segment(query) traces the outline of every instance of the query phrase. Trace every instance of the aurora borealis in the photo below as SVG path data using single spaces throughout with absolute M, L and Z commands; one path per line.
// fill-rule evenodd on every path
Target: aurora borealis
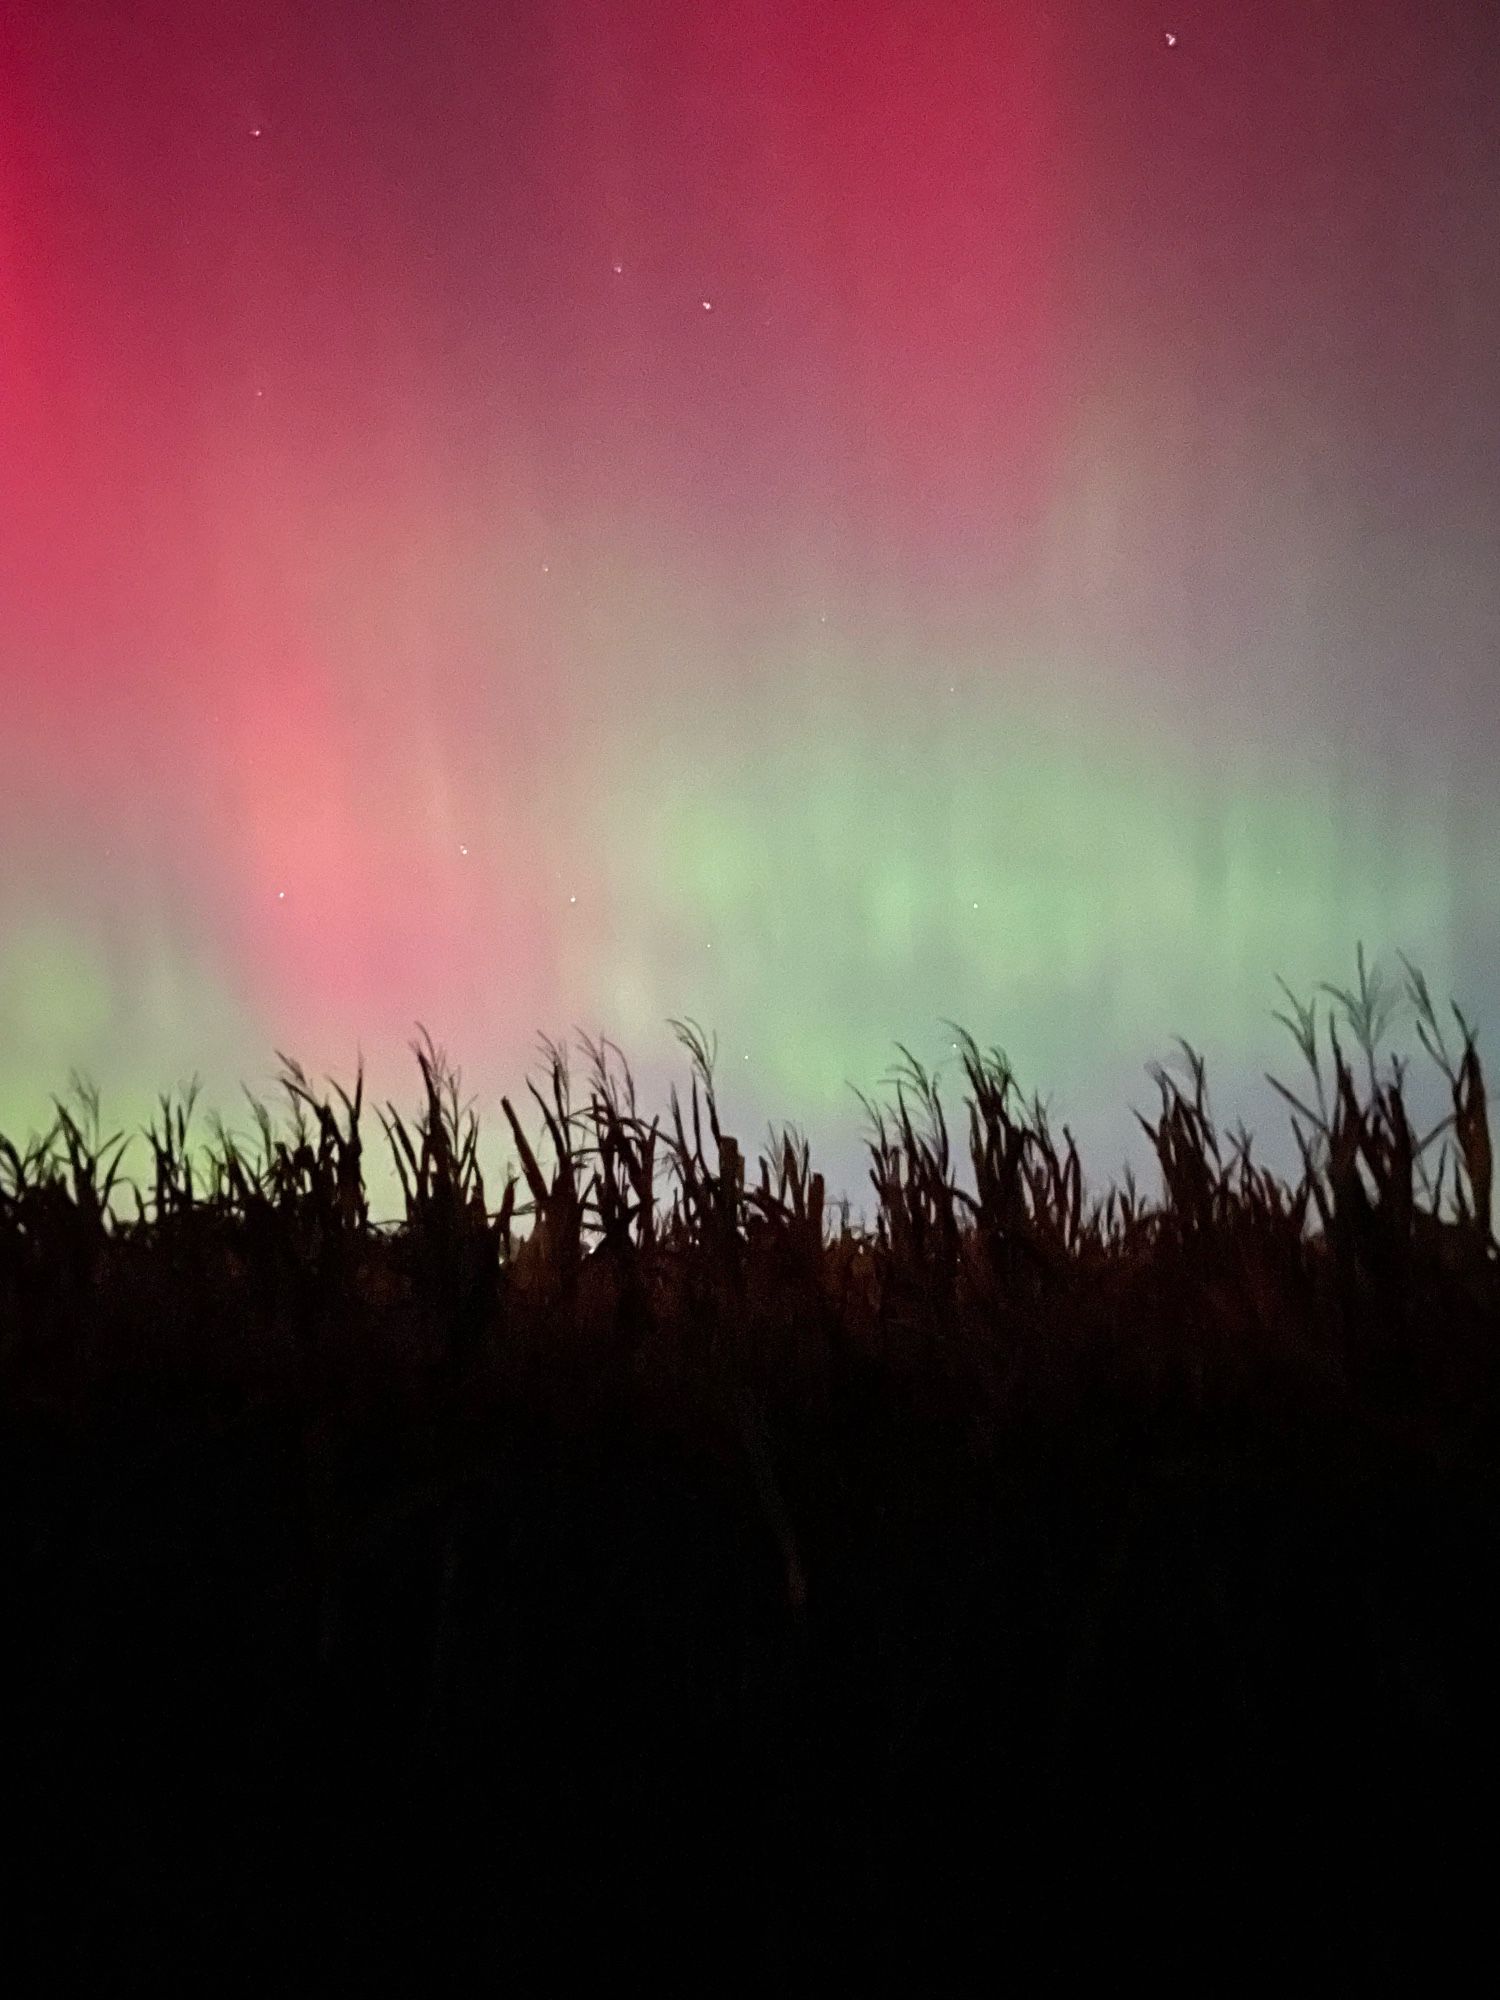
M 1277 987 L 1351 978 L 1356 939 L 1388 970 L 1400 948 L 1488 1029 L 1500 1000 L 1500 849 L 1489 808 L 1500 729 L 1500 18 L 1483 4 L 936 0 L 536 0 L 222 0 L 13 0 L 0 14 L 0 1129 L 24 1135 L 75 1066 L 98 1080 L 112 1131 L 195 1070 L 232 1125 L 283 1049 L 349 1083 L 361 1048 L 374 1095 L 415 1102 L 418 1020 L 456 1059 L 499 1159 L 498 1101 L 536 1060 L 536 1034 L 606 1033 L 625 1049 L 649 1111 L 688 1070 L 665 1021 L 690 1016 L 718 1035 L 725 1120 L 754 1151 L 769 1121 L 798 1123 L 835 1192 L 865 1193 L 853 1083 L 875 1093 L 900 1041 L 937 1061 L 956 1018 L 1070 1121 L 1096 1185 L 1145 1153 L 1128 1108 L 1155 1109 L 1143 1068 L 1183 1034 L 1204 1051 L 1221 1126 L 1244 1114 L 1268 1163 L 1294 1157 L 1263 1069 L 1297 1075 Z

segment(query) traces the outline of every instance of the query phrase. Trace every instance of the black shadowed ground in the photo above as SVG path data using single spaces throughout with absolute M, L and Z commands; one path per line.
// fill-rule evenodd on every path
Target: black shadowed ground
M 1341 996 L 1361 1064 L 1303 1008 L 1290 1023 L 1314 1073 L 1296 1111 L 1307 1171 L 1287 1189 L 1214 1131 L 1196 1058 L 1190 1095 L 1160 1071 L 1162 1203 L 1118 1191 L 1085 1208 L 1077 1151 L 1016 1104 L 1004 1058 L 964 1042 L 973 1197 L 956 1187 L 936 1088 L 910 1064 L 891 1113 L 873 1109 L 874 1232 L 832 1226 L 804 1147 L 782 1134 L 748 1187 L 739 1146 L 719 1128 L 708 1049 L 694 1032 L 691 1116 L 647 1124 L 596 1048 L 588 1107 L 573 1109 L 564 1058 L 551 1050 L 548 1172 L 505 1103 L 523 1174 L 490 1209 L 452 1075 L 427 1043 L 421 1118 L 383 1120 L 408 1192 L 399 1230 L 370 1226 L 361 1177 L 359 1088 L 335 1110 L 287 1063 L 293 1127 L 250 1162 L 222 1130 L 207 1181 L 188 1164 L 188 1104 L 163 1102 L 152 1185 L 128 1225 L 108 1205 L 116 1167 L 90 1094 L 41 1141 L 0 1155 L 0 1572 L 12 1682 L 3 1795 L 13 1834 L 11 1960 L 28 1990 L 431 1991 L 497 1978 L 545 1992 L 598 1976 L 750 1989 L 771 1981 L 967 1992 L 978 1982 L 1096 1975 L 1204 1982 L 1441 1973 L 1484 1933 L 1487 1820 L 1494 1794 L 1500 1294 L 1483 1080 L 1471 1030 L 1454 1056 L 1415 972 L 1418 1035 L 1449 1078 L 1454 1112 L 1432 1135 L 1408 1125 L 1398 1064 L 1382 1082 L 1362 957 L 1359 992 Z

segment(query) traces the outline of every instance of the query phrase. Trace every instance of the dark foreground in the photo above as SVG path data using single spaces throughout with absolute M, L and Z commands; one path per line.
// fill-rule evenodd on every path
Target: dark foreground
M 155 1988 L 171 1973 L 213 1992 L 341 1991 L 397 1969 L 409 1991 L 482 1973 L 545 1989 L 572 1973 L 676 1972 L 713 1985 L 888 1975 L 931 1991 L 975 1953 L 987 1977 L 1146 1965 L 1196 1978 L 1437 1967 L 1488 1911 L 1496 1678 L 1493 1515 L 1468 1474 L 1428 1447 L 1364 1445 L 1312 1422 L 1268 1460 L 1225 1447 L 1213 1467 L 1164 1448 L 1148 1473 L 1102 1412 L 1076 1432 L 1008 1440 L 988 1499 L 972 1465 L 939 1474 L 935 1428 L 922 1491 L 882 1499 L 873 1462 L 845 1517 L 802 1503 L 808 1602 L 793 1615 L 751 1493 L 658 1439 L 649 1471 L 533 1435 L 501 1444 L 489 1479 L 382 1524 L 343 1556 L 322 1620 L 290 1489 L 291 1447 L 248 1435 L 147 1467 L 123 1419 L 89 1475 L 102 1502 L 39 1556 L 8 1549 L 13 1690 L 5 1793 L 21 1846 L 10 1866 L 11 1942 L 61 1990 L 77 1975 Z
M 1343 1107 L 1327 1159 L 1296 1194 L 1216 1170 L 1191 1100 L 1163 1101 L 1164 1208 L 1084 1214 L 1066 1160 L 1022 1145 L 999 1097 L 979 1095 L 980 1198 L 965 1210 L 912 1130 L 875 1151 L 879 1236 L 827 1235 L 819 1185 L 789 1146 L 759 1202 L 722 1134 L 716 1169 L 682 1136 L 681 1195 L 665 1221 L 640 1201 L 645 1138 L 617 1108 L 595 1181 L 525 1159 L 538 1227 L 523 1245 L 485 1207 L 431 1087 L 405 1230 L 389 1239 L 366 1227 L 349 1140 L 321 1113 L 316 1141 L 193 1200 L 168 1138 L 152 1223 L 110 1230 L 90 1202 L 98 1151 L 50 1182 L 33 1158 L 0 1206 L 0 1569 L 10 1683 L 4 1777 L 7 1989 L 241 1993 L 570 1989 L 580 1978 L 731 1991 L 781 1986 L 936 1991 L 1142 1977 L 1186 1988 L 1453 1976 L 1488 1942 L 1496 1748 L 1500 1285 L 1470 1094 L 1463 1220 L 1440 1228 L 1402 1196 L 1395 1108 Z M 1346 1147 L 1354 1116 L 1376 1163 L 1355 1192 Z

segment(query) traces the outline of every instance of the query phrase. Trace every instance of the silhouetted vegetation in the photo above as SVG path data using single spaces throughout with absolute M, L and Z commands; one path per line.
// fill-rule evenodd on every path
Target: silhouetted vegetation
M 129 1988 L 341 1993 L 370 1978 L 411 1993 L 496 1977 L 548 1991 L 584 1970 L 625 1979 L 676 1972 L 711 1991 L 772 1981 L 945 1990 L 1044 1973 L 1330 1976 L 1399 1963 L 1430 1972 L 1458 1935 L 1495 1778 L 1497 1297 L 1491 1143 L 1473 1030 L 1451 1051 L 1421 975 L 1406 966 L 1419 1039 L 1449 1081 L 1452 1113 L 1425 1136 L 1408 1123 L 1401 1061 L 1378 1062 L 1390 1004 L 1361 960 L 1320 1045 L 1316 1004 L 1284 1015 L 1311 1072 L 1289 1101 L 1305 1172 L 1287 1188 L 1214 1130 L 1202 1062 L 1185 1043 L 1186 1083 L 1157 1069 L 1160 1203 L 1127 1185 L 1085 1208 L 1077 1148 L 1019 1102 L 1006 1059 L 960 1032 L 973 1195 L 959 1188 L 939 1090 L 904 1049 L 891 1107 L 868 1103 L 875 1228 L 833 1216 L 796 1132 L 771 1133 L 754 1178 L 718 1115 L 710 1044 L 683 1022 L 692 1092 L 648 1124 L 609 1043 L 591 1044 L 587 1103 L 575 1109 L 566 1053 L 550 1043 L 537 1144 L 502 1100 L 520 1166 L 492 1205 L 455 1075 L 424 1036 L 420 1115 L 379 1114 L 405 1191 L 399 1227 L 371 1226 L 361 1171 L 363 1080 L 327 1099 L 283 1056 L 289 1132 L 257 1105 L 257 1158 L 218 1125 L 208 1174 L 189 1159 L 194 1092 L 163 1099 L 133 1223 L 112 1214 L 122 1147 L 84 1083 L 26 1151 L 0 1140 L 0 1566 L 13 1685 L 5 1794 L 23 1858 L 10 1886 L 32 1964 Z

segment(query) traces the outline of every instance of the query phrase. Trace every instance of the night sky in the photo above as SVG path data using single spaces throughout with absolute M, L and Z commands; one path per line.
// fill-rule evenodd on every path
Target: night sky
M 195 1070 L 235 1126 L 287 1053 L 414 1106 L 418 1020 L 451 1052 L 501 1159 L 498 1093 L 520 1094 L 541 1033 L 605 1032 L 624 1047 L 649 1110 L 688 1072 L 666 1017 L 716 1030 L 726 1122 L 755 1150 L 769 1121 L 796 1121 L 831 1183 L 868 1207 L 855 1085 L 878 1094 L 898 1042 L 950 1065 L 954 1017 L 1072 1123 L 1096 1188 L 1148 1156 L 1129 1110 L 1157 1104 L 1144 1068 L 1183 1034 L 1205 1053 L 1221 1124 L 1245 1115 L 1269 1164 L 1296 1158 L 1263 1069 L 1299 1081 L 1278 987 L 1352 978 L 1356 939 L 1391 972 L 1402 949 L 1492 1037 L 1500 1001 L 1500 843 L 1492 809 L 1500 719 L 1500 10 L 1486 0 L 1051 0 L 555 0 L 7 0 L 0 12 L 0 1128 L 22 1138 L 77 1066 L 98 1080 L 110 1131 Z

